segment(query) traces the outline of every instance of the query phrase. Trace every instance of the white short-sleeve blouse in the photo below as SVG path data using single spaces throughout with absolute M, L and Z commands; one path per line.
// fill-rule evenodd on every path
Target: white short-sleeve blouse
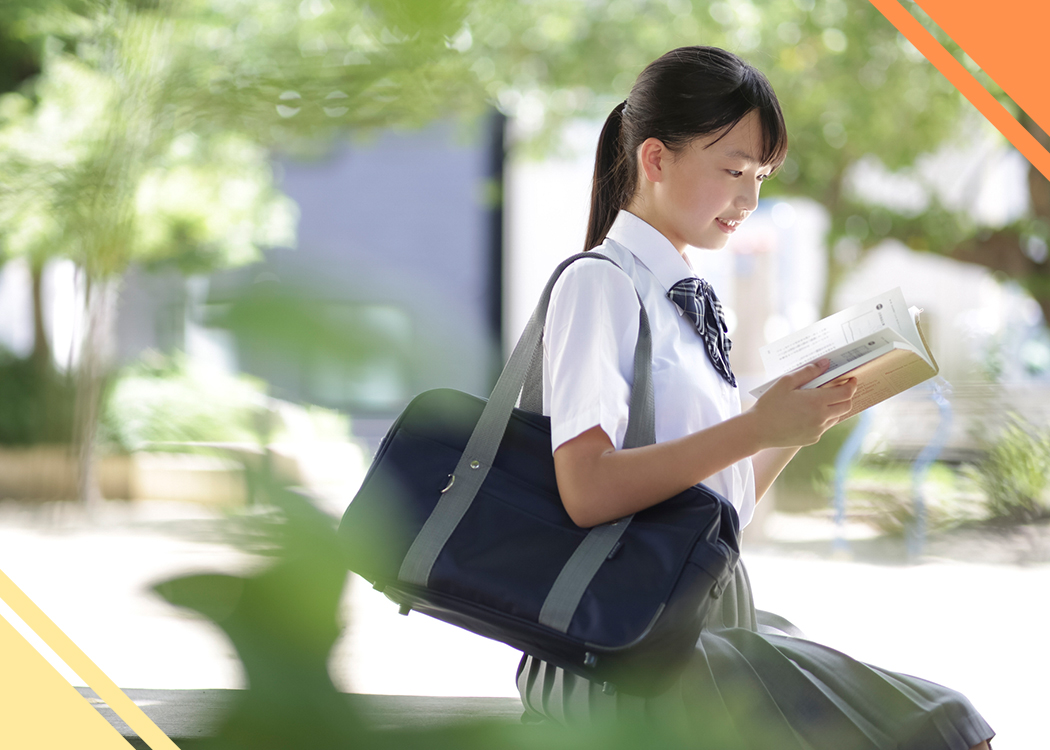
M 739 391 L 724 381 L 711 364 L 698 331 L 665 294 L 680 279 L 697 276 L 687 261 L 660 232 L 628 211 L 620 211 L 604 243 L 594 250 L 615 260 L 620 270 L 605 261 L 583 259 L 571 265 L 555 285 L 548 310 L 544 339 L 544 412 L 552 418 L 552 450 L 596 425 L 602 428 L 617 449 L 622 448 L 627 423 L 630 386 L 633 380 L 633 356 L 638 334 L 638 293 L 646 308 L 652 330 L 656 441 L 661 442 L 691 434 L 736 415 L 741 411 Z M 729 499 L 738 511 L 742 528 L 752 519 L 755 505 L 755 484 L 751 459 L 744 459 L 706 479 L 704 483 Z

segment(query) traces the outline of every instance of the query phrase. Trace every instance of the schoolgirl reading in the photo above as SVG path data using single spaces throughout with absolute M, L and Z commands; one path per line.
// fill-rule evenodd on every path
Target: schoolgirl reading
M 855 382 L 817 389 L 799 389 L 826 368 L 815 363 L 785 376 L 745 412 L 728 357 L 730 345 L 718 297 L 684 253 L 687 247 L 718 250 L 756 208 L 761 185 L 783 161 L 787 147 L 785 125 L 776 96 L 763 75 L 730 52 L 708 47 L 687 47 L 669 52 L 643 70 L 626 100 L 611 112 L 599 138 L 586 246 L 612 258 L 619 267 L 597 259 L 576 261 L 554 287 L 544 336 L 544 412 L 550 416 L 557 482 L 566 510 L 579 526 L 589 527 L 641 511 L 701 481 L 728 498 L 737 509 L 742 527 L 750 521 L 756 504 L 800 446 L 813 443 L 850 410 Z M 698 746 L 760 750 L 967 750 L 987 747 L 994 732 L 963 695 L 930 682 L 863 664 L 825 646 L 773 629 L 756 613 L 746 572 L 740 564 L 734 582 L 707 621 L 686 670 L 670 691 L 652 698 L 603 693 L 601 686 L 531 657 L 522 660 L 517 684 L 527 712 L 565 723 L 584 723 L 604 716 L 641 717 L 685 726 Z M 639 313 L 637 292 L 646 308 L 652 329 L 656 445 L 623 449 Z

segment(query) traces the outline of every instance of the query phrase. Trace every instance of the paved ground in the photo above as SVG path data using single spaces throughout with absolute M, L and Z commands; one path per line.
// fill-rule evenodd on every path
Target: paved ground
M 1050 621 L 1050 564 L 1030 562 L 1044 558 L 1024 546 L 1025 537 L 973 537 L 973 559 L 1000 562 L 964 562 L 970 539 L 930 545 L 935 555 L 915 565 L 904 565 L 893 545 L 865 539 L 862 529 L 849 529 L 859 562 L 832 557 L 829 524 L 775 515 L 766 522 L 767 540 L 752 540 L 745 554 L 759 606 L 787 616 L 814 638 L 867 661 L 948 684 L 966 693 L 1000 733 L 995 750 L 1027 750 L 1045 747 L 1046 674 L 1050 673 L 1050 645 L 1044 624 Z M 130 689 L 243 688 L 243 674 L 232 648 L 216 628 L 168 606 L 146 590 L 150 583 L 191 571 L 246 571 L 262 561 L 225 543 L 213 512 L 197 506 L 159 503 L 111 504 L 92 522 L 67 504 L 29 507 L 0 503 L 0 566 L 117 684 Z M 517 652 L 416 614 L 400 618 L 395 607 L 361 581 L 351 579 L 342 609 L 348 626 L 332 657 L 331 672 L 344 691 L 376 694 L 512 696 Z M 67 678 L 76 686 L 84 683 L 66 670 Z

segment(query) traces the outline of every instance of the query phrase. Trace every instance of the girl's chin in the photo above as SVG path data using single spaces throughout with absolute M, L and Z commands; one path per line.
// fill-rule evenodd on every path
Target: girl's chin
M 707 239 L 700 244 L 694 245 L 690 245 L 690 247 L 703 251 L 711 251 L 723 249 L 726 245 L 728 240 L 728 235 L 726 235 L 714 240 Z

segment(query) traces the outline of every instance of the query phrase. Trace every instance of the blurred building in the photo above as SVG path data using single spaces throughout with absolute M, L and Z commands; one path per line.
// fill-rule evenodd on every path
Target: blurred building
M 299 205 L 298 248 L 272 248 L 261 262 L 189 281 L 175 274 L 154 275 L 135 268 L 128 275 L 117 316 L 119 360 L 132 361 L 147 349 L 176 350 L 263 378 L 275 396 L 351 412 L 354 432 L 374 441 L 413 395 L 429 388 L 450 387 L 487 395 L 501 362 L 503 117 L 495 115 L 473 124 L 441 122 L 419 131 L 384 132 L 369 138 L 344 142 L 312 162 L 284 157 L 277 160 L 281 189 Z M 241 317 L 233 332 L 218 327 L 229 308 L 247 299 L 274 301 L 274 314 L 290 313 L 277 322 L 268 319 L 262 307 L 255 326 Z

